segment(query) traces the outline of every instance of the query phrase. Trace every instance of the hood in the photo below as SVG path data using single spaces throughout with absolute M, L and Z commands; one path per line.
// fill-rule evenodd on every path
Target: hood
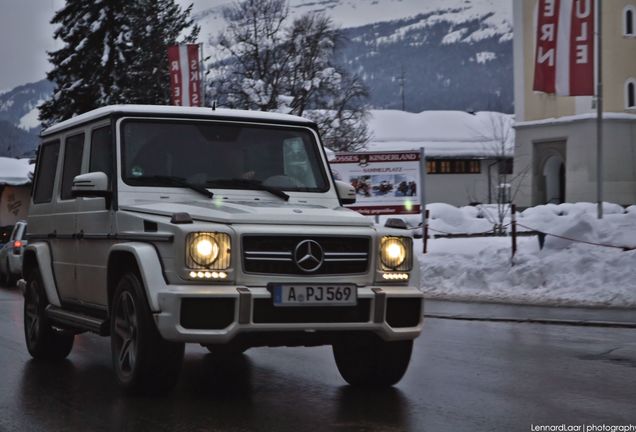
M 269 201 L 210 201 L 162 202 L 138 200 L 130 204 L 120 206 L 121 210 L 166 216 L 170 217 L 175 213 L 185 212 L 191 215 L 194 220 L 227 224 L 266 224 L 299 225 L 348 226 L 373 226 L 373 221 L 351 210 L 341 207 L 332 208 L 316 205 Z

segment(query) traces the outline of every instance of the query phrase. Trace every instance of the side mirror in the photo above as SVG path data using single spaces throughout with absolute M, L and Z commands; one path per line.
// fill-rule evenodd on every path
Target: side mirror
M 354 188 L 351 184 L 341 181 L 336 180 L 335 183 L 336 188 L 340 201 L 341 205 L 354 204 L 356 201 L 356 193 Z
M 108 176 L 103 172 L 91 172 L 74 177 L 71 192 L 74 197 L 110 197 L 110 192 L 108 184 Z

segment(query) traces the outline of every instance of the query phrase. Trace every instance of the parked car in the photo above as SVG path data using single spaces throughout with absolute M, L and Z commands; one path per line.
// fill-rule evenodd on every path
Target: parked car
M 176 384 L 184 353 L 184 343 L 199 343 L 217 355 L 238 355 L 250 347 L 331 345 L 339 372 L 349 384 L 389 386 L 399 382 L 409 365 L 413 340 L 420 334 L 423 304 L 409 230 L 374 226 L 373 221 L 341 205 L 355 202 L 353 186 L 333 180 L 315 123 L 299 117 L 268 113 L 202 108 L 121 105 L 101 108 L 55 125 L 42 132 L 28 219 L 30 241 L 24 256 L 25 337 L 28 350 L 34 358 L 65 358 L 71 351 L 76 333 L 90 331 L 110 337 L 115 377 L 128 392 L 165 391 Z
M 28 243 L 26 239 L 26 233 L 27 223 L 24 221 L 20 221 L 15 224 L 11 233 L 6 242 L 0 248 L 0 284 L 7 286 L 13 286 L 15 282 L 22 274 L 22 267 L 23 255 L 25 247 Z

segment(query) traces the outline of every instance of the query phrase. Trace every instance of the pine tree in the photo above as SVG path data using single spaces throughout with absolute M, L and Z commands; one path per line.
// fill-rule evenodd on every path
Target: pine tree
M 192 26 L 191 34 L 185 39 L 190 42 L 197 37 L 198 29 L 189 17 L 191 7 L 184 11 L 171 0 L 67 0 L 65 7 L 55 14 L 52 23 L 59 25 L 53 36 L 64 43 L 64 47 L 48 54 L 53 67 L 46 77 L 56 85 L 53 96 L 40 106 L 40 121 L 47 126 L 104 105 L 122 103 L 146 103 L 163 104 L 168 103 L 169 80 L 167 67 L 166 46 L 175 43 L 181 32 Z

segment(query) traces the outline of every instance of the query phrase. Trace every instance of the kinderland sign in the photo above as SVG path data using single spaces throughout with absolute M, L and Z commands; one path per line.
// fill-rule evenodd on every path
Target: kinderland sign
M 419 186 L 420 153 L 412 152 L 377 152 L 355 153 L 337 153 L 335 160 L 329 161 L 334 175 L 338 180 L 350 182 L 356 191 L 356 204 L 347 207 L 366 215 L 416 214 L 420 212 Z

